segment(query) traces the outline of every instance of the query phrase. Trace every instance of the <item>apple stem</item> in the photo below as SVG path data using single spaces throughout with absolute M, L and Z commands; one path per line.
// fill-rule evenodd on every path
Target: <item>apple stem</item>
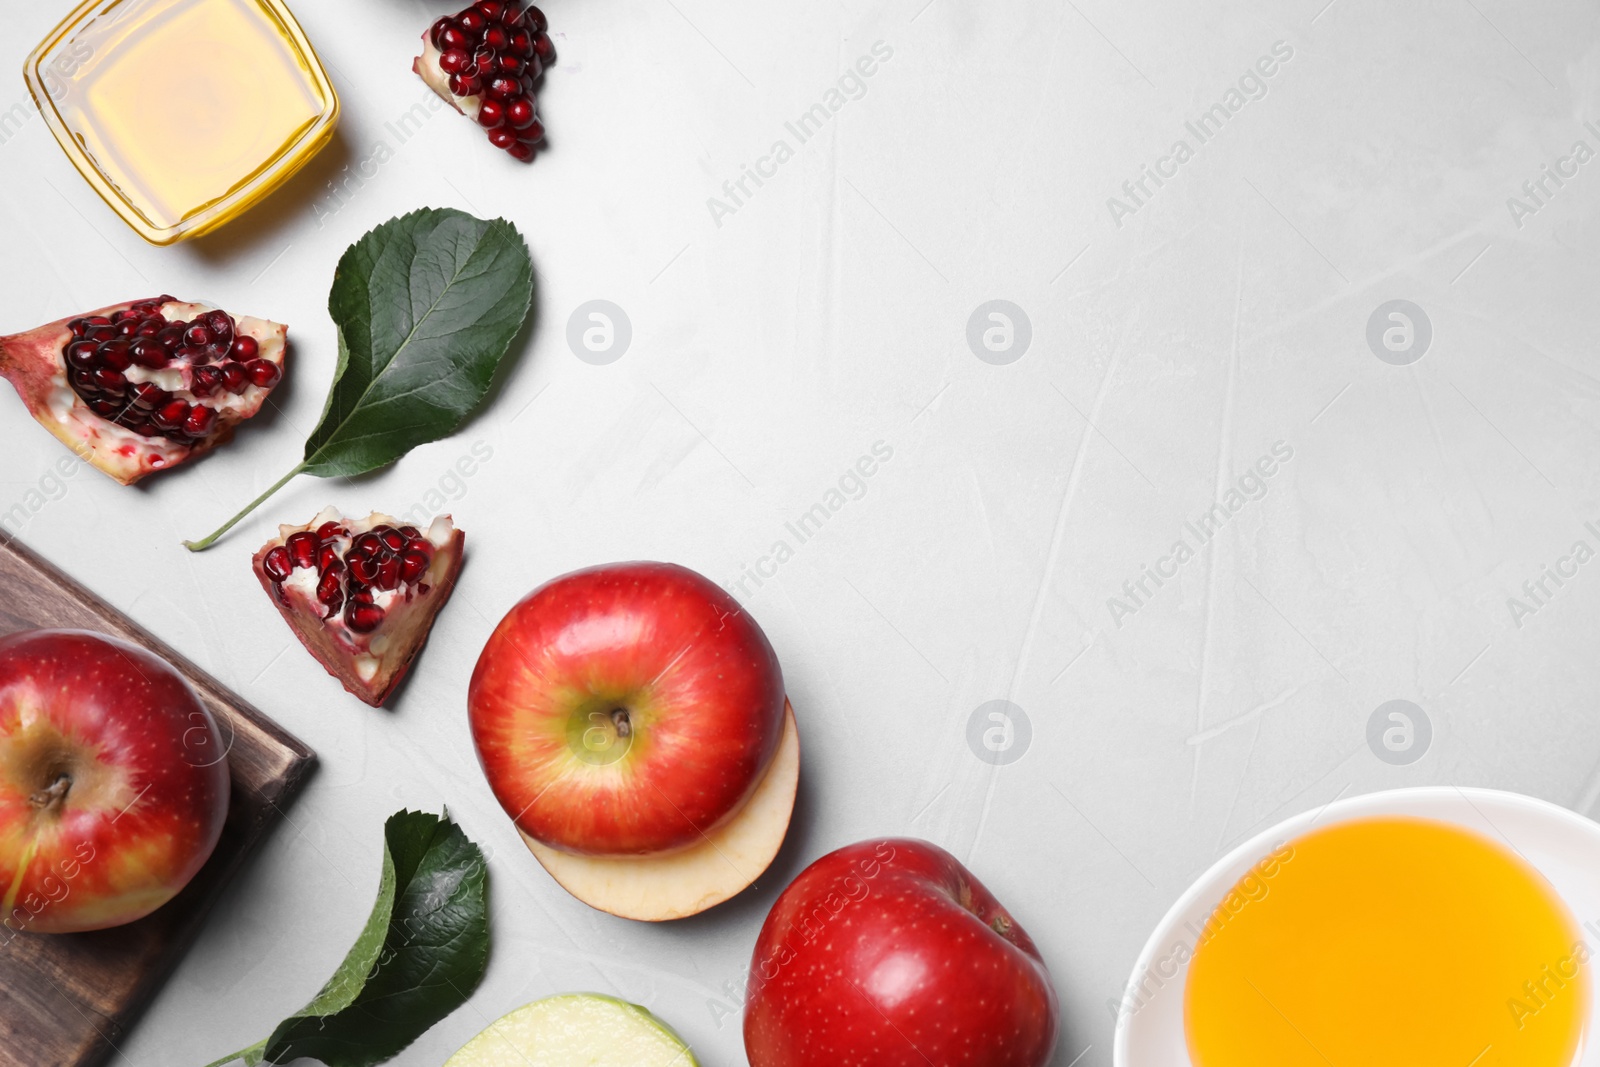
M 210 1063 L 205 1067 L 222 1067 L 227 1064 L 242 1060 L 250 1067 L 255 1067 L 261 1063 L 269 1038 L 248 1047 L 232 1053 Z
M 29 795 L 29 805 L 40 810 L 60 808 L 72 786 L 72 778 L 64 773 L 59 775 L 48 787 Z

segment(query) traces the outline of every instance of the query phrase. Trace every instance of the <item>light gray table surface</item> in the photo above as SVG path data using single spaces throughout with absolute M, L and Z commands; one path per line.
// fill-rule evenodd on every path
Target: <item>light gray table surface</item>
M 1231 845 L 1291 814 L 1350 793 L 1434 782 L 1515 789 L 1592 814 L 1600 797 L 1597 628 L 1600 564 L 1573 546 L 1600 549 L 1600 382 L 1596 376 L 1600 160 L 1600 12 L 1579 2 L 1302 0 L 739 3 L 728 0 L 551 0 L 546 9 L 560 54 L 540 96 L 550 150 L 529 169 L 492 150 L 467 120 L 437 113 L 402 141 L 395 125 L 425 91 L 408 67 L 419 32 L 450 5 L 384 0 L 292 5 L 331 68 L 345 108 L 337 142 L 286 188 L 213 239 L 165 249 L 146 246 L 98 201 L 27 106 L 19 68 L 68 3 L 1 0 L 0 328 L 8 332 L 117 300 L 170 292 L 290 323 L 296 361 L 280 406 L 212 459 L 129 490 L 87 470 L 58 485 L 43 480 L 62 447 L 0 395 L 0 513 L 48 493 L 11 531 L 312 744 L 322 766 L 114 1061 L 132 1067 L 198 1064 L 256 1039 L 312 995 L 348 947 L 373 900 L 383 819 L 398 808 L 448 809 L 491 855 L 495 950 L 487 979 L 471 1000 L 394 1062 L 433 1066 L 503 1011 L 547 993 L 595 989 L 645 1004 L 680 1028 L 708 1065 L 743 1065 L 738 996 L 759 923 L 787 879 L 825 851 L 876 834 L 924 836 L 952 850 L 989 884 L 1042 946 L 1065 1003 L 1056 1067 L 1110 1065 L 1113 1000 L 1151 927 L 1194 877 Z M 774 870 L 737 901 L 688 922 L 644 926 L 593 912 L 561 891 L 526 854 L 478 772 L 463 713 L 467 677 L 490 628 L 522 593 L 566 569 L 631 557 L 677 560 L 735 588 L 778 648 L 807 749 L 799 814 Z M 506 216 L 526 234 L 540 272 L 535 332 L 492 404 L 463 430 L 360 482 L 297 481 L 209 553 L 182 549 L 295 464 L 336 359 L 326 294 L 339 253 L 374 224 L 424 204 Z M 355 703 L 299 648 L 249 572 L 248 556 L 281 521 L 303 522 L 322 506 L 402 511 L 438 491 L 468 535 L 470 562 L 403 695 L 385 712 Z M 597 299 L 622 309 L 632 340 L 614 363 L 578 359 L 567 326 Z M 994 700 L 1019 708 L 1003 760 L 980 758 Z M 1411 702 L 1412 746 L 1383 726 L 1369 745 L 1369 721 L 1391 700 Z M 802 542 L 789 527 L 820 503 L 827 518 Z M 875 449 L 890 454 L 867 479 L 849 473 Z

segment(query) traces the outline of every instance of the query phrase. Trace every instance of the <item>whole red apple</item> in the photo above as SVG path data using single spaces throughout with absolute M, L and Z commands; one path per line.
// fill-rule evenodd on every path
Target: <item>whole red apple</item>
M 784 730 L 785 694 L 779 661 L 759 626 L 726 591 L 692 570 L 666 563 L 633 562 L 594 567 L 556 578 L 530 593 L 501 620 L 478 660 L 469 688 L 470 725 L 482 768 L 497 799 L 527 837 L 562 852 L 591 856 L 647 856 L 694 846 L 741 809 L 770 765 Z
M 230 778 L 222 741 L 211 715 L 183 677 L 169 663 L 129 642 L 86 631 L 37 629 L 0 638 L 0 915 L 7 930 L 55 933 L 109 928 L 141 918 L 173 898 L 205 863 L 218 840 L 228 808 Z
M 779 898 L 765 922 L 753 954 L 744 1021 L 745 1046 L 751 1067 L 838 1067 L 843 1064 L 906 1067 L 1042 1067 L 1052 1056 L 1059 1025 L 1059 1003 L 1049 974 L 1032 940 L 981 883 L 945 850 L 921 840 L 890 839 L 858 843 L 824 856 L 801 873 Z

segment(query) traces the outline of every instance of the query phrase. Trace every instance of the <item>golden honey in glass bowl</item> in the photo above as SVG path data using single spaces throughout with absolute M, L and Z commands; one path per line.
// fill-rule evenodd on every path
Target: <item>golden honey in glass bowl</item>
M 337 94 L 303 31 L 281 0 L 92 0 L 83 4 L 33 51 L 24 69 L 36 105 L 76 168 L 126 223 L 152 244 L 168 244 L 205 233 L 238 216 L 297 171 L 331 138 L 339 109 Z

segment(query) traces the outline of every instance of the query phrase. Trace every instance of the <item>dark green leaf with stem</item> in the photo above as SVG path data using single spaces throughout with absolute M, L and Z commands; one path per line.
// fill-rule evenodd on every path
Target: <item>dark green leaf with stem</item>
M 213 1062 L 212 1067 L 243 1061 L 246 1067 L 288 1063 L 300 1058 L 312 1058 L 332 1067 L 372 1067 L 391 1058 L 467 1000 L 485 974 L 489 942 L 486 865 L 481 852 L 449 818 L 402 810 L 386 822 L 384 860 L 377 901 L 362 932 L 339 968 L 309 1005 L 277 1026 L 269 1038 Z
M 338 363 L 320 423 L 307 440 L 303 461 L 236 516 L 206 538 L 184 544 L 193 551 L 205 549 L 296 475 L 353 476 L 393 463 L 415 446 L 451 435 L 482 401 L 532 305 L 533 269 L 528 249 L 515 227 L 503 220 L 485 221 L 454 209 L 424 209 L 382 224 L 349 248 L 339 262 L 328 305 L 338 332 Z

